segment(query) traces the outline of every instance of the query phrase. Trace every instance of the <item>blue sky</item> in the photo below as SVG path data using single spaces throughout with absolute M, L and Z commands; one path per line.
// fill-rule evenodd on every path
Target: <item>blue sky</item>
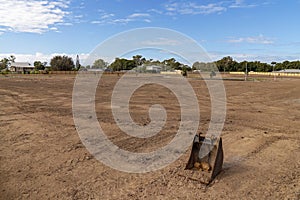
M 27 61 L 32 62 L 36 60 L 49 61 L 54 55 L 63 54 L 75 57 L 78 53 L 83 61 L 97 45 L 110 37 L 121 32 L 136 28 L 151 27 L 158 27 L 172 29 L 182 33 L 194 39 L 205 49 L 214 61 L 228 55 L 239 61 L 246 60 L 259 60 L 265 62 L 291 60 L 300 60 L 300 28 L 299 24 L 300 14 L 300 0 L 225 0 L 221 1 L 209 0 L 171 0 L 167 1 L 155 0 L 37 0 L 0 0 L 0 58 L 13 54 L 17 57 L 17 61 Z

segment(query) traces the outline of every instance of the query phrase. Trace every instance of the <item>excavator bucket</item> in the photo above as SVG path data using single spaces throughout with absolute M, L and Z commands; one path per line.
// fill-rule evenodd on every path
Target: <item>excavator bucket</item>
M 223 157 L 222 138 L 211 138 L 205 137 L 198 135 L 197 134 L 194 138 L 193 143 L 191 154 L 185 169 L 197 171 L 197 176 L 200 180 L 202 183 L 207 184 L 211 183 L 212 180 L 221 172 L 223 163 Z

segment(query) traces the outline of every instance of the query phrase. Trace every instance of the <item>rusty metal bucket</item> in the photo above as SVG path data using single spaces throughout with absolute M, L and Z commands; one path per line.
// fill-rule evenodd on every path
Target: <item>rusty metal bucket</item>
M 193 143 L 191 154 L 185 169 L 189 170 L 193 170 L 197 171 L 197 174 L 199 172 L 198 177 L 201 177 L 201 182 L 205 184 L 208 184 L 221 172 L 223 163 L 223 157 L 222 138 L 210 138 L 201 136 L 197 134 L 194 138 Z

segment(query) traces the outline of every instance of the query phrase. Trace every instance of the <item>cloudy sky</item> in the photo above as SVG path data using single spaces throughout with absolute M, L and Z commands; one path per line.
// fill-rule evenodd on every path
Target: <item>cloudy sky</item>
M 83 60 L 99 44 L 112 36 L 121 32 L 136 28 L 151 27 L 161 27 L 178 31 L 192 38 L 202 46 L 214 60 L 230 55 L 236 60 L 259 60 L 265 62 L 291 60 L 300 60 L 300 28 L 299 24 L 300 14 L 300 0 L 225 0 L 221 1 L 211 0 L 169 0 L 165 1 L 159 0 L 0 0 L 0 59 L 12 54 L 16 56 L 17 61 L 27 61 L 32 62 L 36 60 L 49 61 L 54 55 L 63 54 L 71 56 L 75 59 L 77 53 Z

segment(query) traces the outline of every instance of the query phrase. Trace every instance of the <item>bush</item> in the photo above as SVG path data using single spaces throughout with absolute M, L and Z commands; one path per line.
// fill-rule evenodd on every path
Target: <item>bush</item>
M 11 72 L 7 69 L 2 69 L 4 70 L 1 70 L 0 74 L 5 75 L 9 74 Z

